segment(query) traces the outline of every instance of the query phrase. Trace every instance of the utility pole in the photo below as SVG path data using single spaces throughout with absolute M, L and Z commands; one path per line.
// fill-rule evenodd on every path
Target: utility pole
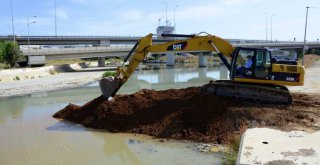
M 264 14 L 266 17 L 266 42 L 268 42 L 268 16 L 266 12 L 264 12 Z
M 304 41 L 303 47 L 302 62 L 302 66 L 304 63 L 304 58 L 306 46 L 305 47 L 306 41 L 306 37 L 307 29 L 308 15 L 308 11 L 310 7 L 307 6 L 306 9 L 306 15 L 305 26 Z
M 12 0 L 11 1 L 11 11 L 12 23 L 12 27 L 13 35 L 12 33 L 13 37 L 13 41 L 15 44 L 16 39 L 15 38 L 14 25 L 13 12 L 13 4 Z
M 168 26 L 168 22 L 167 13 L 167 2 L 165 2 L 166 8 L 166 26 Z

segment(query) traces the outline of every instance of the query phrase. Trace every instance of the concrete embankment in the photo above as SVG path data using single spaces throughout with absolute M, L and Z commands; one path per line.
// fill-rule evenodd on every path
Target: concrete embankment
M 8 82 L 24 80 L 31 79 L 35 79 L 44 77 L 56 74 L 60 72 L 68 72 L 77 70 L 88 67 L 87 66 L 87 64 L 83 63 L 79 63 L 81 64 L 71 64 L 52 66 L 54 65 L 41 67 L 34 68 L 30 68 L 12 69 L 0 70 L 0 82 Z
M 0 74 L 1 78 L 6 79 L 6 82 L 0 81 L 0 98 L 5 98 L 7 97 L 24 95 L 33 93 L 38 92 L 57 90 L 76 87 L 87 84 L 91 82 L 96 81 L 100 78 L 102 74 L 107 68 L 100 69 L 90 68 L 86 68 L 86 65 L 82 64 L 73 64 L 69 65 L 51 66 L 46 67 L 36 68 L 17 69 L 11 70 L 3 70 Z
M 320 164 L 320 158 L 319 156 L 320 152 L 320 131 L 311 134 L 304 132 L 300 131 L 284 132 L 277 130 L 265 128 L 255 128 L 249 129 L 242 135 L 242 138 L 238 157 L 237 164 L 241 165 L 258 164 L 284 164 L 288 165 L 301 164 Z

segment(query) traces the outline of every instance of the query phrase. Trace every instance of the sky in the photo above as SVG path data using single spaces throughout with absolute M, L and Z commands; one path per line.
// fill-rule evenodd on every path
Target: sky
M 176 33 L 183 34 L 192 34 L 202 32 L 206 32 L 228 39 L 257 39 L 266 40 L 266 30 L 269 41 L 271 37 L 271 16 L 272 18 L 272 36 L 273 40 L 294 40 L 303 41 L 306 12 L 306 6 L 319 7 L 309 9 L 307 41 L 315 41 L 320 38 L 320 0 L 165 0 L 161 0 L 157 1 L 151 0 L 12 0 L 14 27 L 16 35 L 28 35 L 27 18 L 31 22 L 35 21 L 36 23 L 30 24 L 29 29 L 30 35 L 55 35 L 55 1 L 56 1 L 57 35 L 66 35 L 99 36 L 103 35 L 114 36 L 142 36 L 152 33 L 156 33 L 156 29 L 158 25 L 165 25 L 166 16 L 171 25 L 174 25 L 174 8 L 175 10 Z M 11 0 L 1 0 L 0 5 L 0 35 L 12 35 Z M 268 21 L 266 24 L 266 17 Z

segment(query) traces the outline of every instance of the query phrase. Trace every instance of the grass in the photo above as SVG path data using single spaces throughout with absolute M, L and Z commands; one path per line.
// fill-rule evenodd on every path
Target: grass
M 222 161 L 222 165 L 232 165 L 236 164 L 236 162 L 237 158 L 240 145 L 240 136 L 236 136 L 232 139 L 231 140 L 229 144 L 229 151 L 224 154 L 224 158 L 225 158 L 223 162 Z
M 116 73 L 115 71 L 107 71 L 103 73 L 102 77 L 114 76 L 112 77 L 114 77 Z
M 84 62 L 88 62 L 89 61 L 78 59 L 63 59 L 61 60 L 48 60 L 46 61 L 46 65 L 58 65 L 69 64 L 80 63 Z
M 3 69 L 9 69 L 9 66 L 3 63 L 0 63 L 0 70 Z
M 58 72 L 53 69 L 52 69 L 48 71 L 50 72 L 49 73 L 52 75 L 58 74 Z
M 21 77 L 17 76 L 16 75 L 15 80 L 20 80 L 20 78 Z

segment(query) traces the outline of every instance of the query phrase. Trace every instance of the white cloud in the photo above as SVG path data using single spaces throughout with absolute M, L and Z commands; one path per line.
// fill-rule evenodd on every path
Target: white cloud
M 61 8 L 57 8 L 56 10 L 56 14 L 57 18 L 65 20 L 69 19 L 68 18 L 68 14 L 66 10 Z
M 120 16 L 120 20 L 121 19 L 125 21 L 126 20 L 131 22 L 134 21 L 139 21 L 143 19 L 144 17 L 144 16 L 143 12 L 136 10 L 128 10 L 124 12 L 121 12 Z
M 88 0 L 70 0 L 73 2 L 77 4 L 81 4 L 84 5 L 88 3 L 90 1 Z
M 222 0 L 224 4 L 229 5 L 236 5 L 251 4 L 258 3 L 260 0 Z

